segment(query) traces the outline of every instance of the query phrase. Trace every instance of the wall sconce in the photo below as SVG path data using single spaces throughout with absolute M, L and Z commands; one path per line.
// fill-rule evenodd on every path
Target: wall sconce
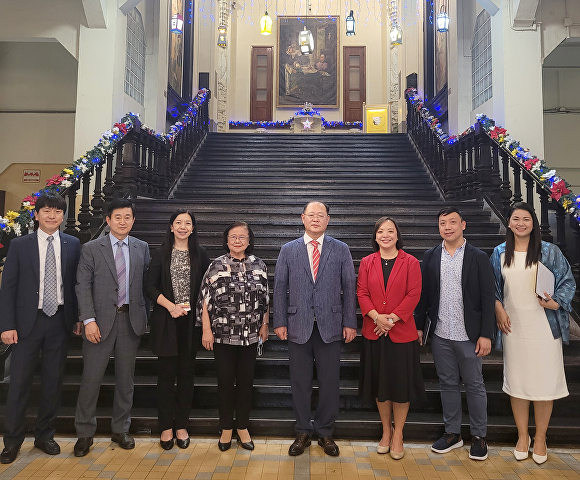
M 183 23 L 184 23 L 182 14 L 176 13 L 171 17 L 170 32 L 173 33 L 178 34 L 182 34 L 183 32 Z
M 301 54 L 308 55 L 312 53 L 314 48 L 314 43 L 313 36 L 310 30 L 307 30 L 306 25 L 303 30 L 299 32 L 299 38 L 298 38 Z
M 272 20 L 267 11 L 266 11 L 264 15 L 261 19 L 260 22 L 260 27 L 262 36 L 263 35 L 269 35 L 271 34 L 272 26 Z
M 398 45 L 402 45 L 402 30 L 400 26 L 396 24 L 392 26 L 390 33 L 391 47 L 397 46 Z
M 449 28 L 450 19 L 448 14 L 446 11 L 445 3 L 442 3 L 440 10 L 440 13 L 438 14 L 436 22 L 437 22 L 437 31 L 443 33 L 444 33 L 448 32 Z
M 218 28 L 218 38 L 217 45 L 224 48 L 227 46 L 226 36 L 227 34 L 227 27 L 224 25 L 220 25 Z
M 353 10 L 351 10 L 349 15 L 346 18 L 346 36 L 354 36 L 355 34 L 355 20 L 353 14 Z

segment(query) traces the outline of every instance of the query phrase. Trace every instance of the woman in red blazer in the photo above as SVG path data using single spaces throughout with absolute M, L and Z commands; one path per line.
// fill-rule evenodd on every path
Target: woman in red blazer
M 399 459 L 404 456 L 403 429 L 411 401 L 420 403 L 425 397 L 419 354 L 418 335 L 413 316 L 413 312 L 420 299 L 422 279 L 418 260 L 401 249 L 403 245 L 397 223 L 389 217 L 382 217 L 375 224 L 373 243 L 374 253 L 362 259 L 359 269 L 357 285 L 357 295 L 363 318 L 363 346 L 361 354 L 361 373 L 359 391 L 368 400 L 375 399 L 383 427 L 383 436 L 377 448 L 378 453 L 390 453 L 392 458 Z M 391 424 L 394 417 L 394 430 Z

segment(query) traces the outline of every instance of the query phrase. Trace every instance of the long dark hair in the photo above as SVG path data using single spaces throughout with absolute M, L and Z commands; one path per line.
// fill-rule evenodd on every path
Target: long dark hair
M 508 223 L 515 210 L 523 210 L 527 212 L 531 215 L 533 223 L 533 228 L 531 232 L 527 250 L 525 267 L 530 267 L 539 261 L 541 256 L 541 235 L 539 223 L 533 207 L 528 204 L 523 202 L 519 202 L 511 206 L 508 213 Z M 504 259 L 504 266 L 508 267 L 511 265 L 514 258 L 515 244 L 515 237 L 513 232 L 508 228 L 506 231 L 506 243 Z
M 175 239 L 174 234 L 171 229 L 173 223 L 179 214 L 188 214 L 192 221 L 193 230 L 188 239 L 188 246 L 190 262 L 190 272 L 191 278 L 195 278 L 201 266 L 201 262 L 199 248 L 195 217 L 193 213 L 188 210 L 178 210 L 171 215 L 166 232 L 165 239 L 161 247 L 163 253 L 163 257 L 166 262 L 170 262 Z

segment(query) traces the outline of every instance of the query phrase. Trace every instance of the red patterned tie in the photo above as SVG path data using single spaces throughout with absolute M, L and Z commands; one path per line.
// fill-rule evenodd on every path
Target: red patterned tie
M 320 258 L 320 253 L 318 249 L 318 242 L 312 239 L 311 243 L 313 246 L 313 253 L 312 257 L 313 267 L 313 277 L 315 281 L 317 277 L 317 276 Z

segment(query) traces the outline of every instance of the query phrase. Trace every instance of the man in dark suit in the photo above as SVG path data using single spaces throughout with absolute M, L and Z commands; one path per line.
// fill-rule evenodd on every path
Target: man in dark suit
M 495 321 L 495 301 L 493 272 L 487 255 L 466 242 L 463 236 L 466 224 L 456 207 L 446 207 L 440 211 L 438 216 L 440 236 L 444 239 L 441 244 L 425 252 L 422 262 L 423 285 L 421 298 L 416 310 L 416 321 L 420 342 L 426 341 L 432 333 L 432 353 L 440 384 L 445 430 L 445 434 L 431 447 L 435 453 L 444 453 L 463 446 L 461 435 L 461 423 L 462 413 L 460 383 L 465 385 L 470 421 L 472 440 L 469 457 L 475 460 L 487 459 L 488 449 L 486 440 L 487 420 L 487 397 L 482 372 L 482 357 L 489 354 Z
M 134 439 L 129 435 L 130 419 L 133 397 L 135 360 L 141 335 L 146 331 L 147 311 L 143 285 L 150 258 L 148 244 L 128 235 L 134 223 L 135 211 L 133 203 L 126 199 L 116 199 L 109 204 L 106 220 L 110 228 L 110 234 L 83 245 L 78 269 L 76 290 L 79 302 L 80 318 L 84 324 L 83 355 L 84 366 L 75 418 L 75 426 L 78 439 L 74 448 L 74 455 L 81 458 L 89 452 L 96 429 L 96 407 L 101 384 L 110 356 L 115 355 L 115 389 L 111 422 L 112 438 L 121 448 L 130 449 L 135 447 Z
M 54 423 L 60 404 L 62 382 L 68 342 L 72 331 L 79 335 L 81 327 L 77 320 L 77 302 L 75 293 L 76 271 L 80 253 L 80 241 L 75 237 L 59 232 L 66 208 L 66 202 L 61 196 L 45 194 L 36 200 L 34 216 L 39 228 L 36 232 L 12 240 L 4 267 L 0 297 L 0 327 L 2 342 L 13 345 L 10 369 L 10 379 L 5 418 L 4 448 L 0 456 L 0 462 L 4 464 L 14 462 L 25 436 L 25 410 L 39 354 L 42 350 L 40 406 L 34 434 L 35 438 L 34 445 L 49 455 L 60 454 L 60 447 L 54 440 Z
M 327 455 L 339 456 L 339 449 L 332 438 L 334 423 L 339 413 L 339 380 L 341 345 L 343 337 L 347 343 L 356 338 L 356 278 L 352 259 L 348 245 L 324 234 L 329 221 L 328 207 L 320 202 L 310 202 L 305 207 L 302 216 L 305 232 L 304 236 L 282 246 L 276 265 L 274 289 L 274 315 L 273 320 L 275 332 L 281 340 L 288 340 L 288 347 L 293 406 L 296 419 L 296 439 L 289 449 L 289 456 L 301 455 L 311 443 L 310 439 L 314 432 Z M 316 364 L 319 389 L 319 401 L 313 420 L 311 420 L 311 399 L 314 360 Z

